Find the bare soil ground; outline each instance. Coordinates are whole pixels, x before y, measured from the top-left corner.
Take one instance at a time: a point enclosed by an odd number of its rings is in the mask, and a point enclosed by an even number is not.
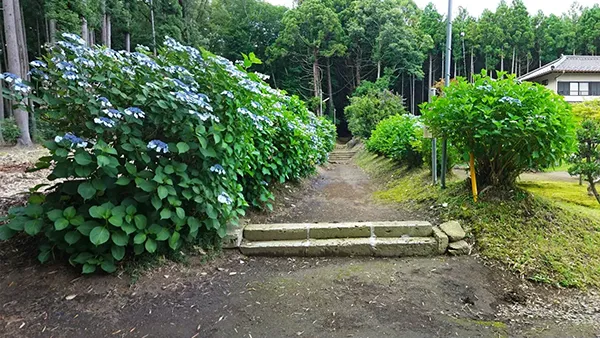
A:
[[[353,258],[247,258],[232,250],[207,263],[204,256],[190,256],[186,264],[167,262],[146,272],[132,285],[127,274],[83,276],[63,262],[41,266],[35,261],[34,240],[20,238],[0,245],[0,336],[9,337],[350,337],[598,337],[600,318],[600,301],[594,290],[582,291],[543,287],[523,281],[499,268],[483,262],[475,256],[395,259]],[[285,222],[414,219],[431,218],[425,211],[404,210],[390,204],[383,205],[369,197],[378,187],[357,166],[348,163],[321,170],[318,175],[300,184],[281,187],[275,212],[269,214],[253,213],[252,221]],[[5,171],[0,170],[0,183],[6,179]]]

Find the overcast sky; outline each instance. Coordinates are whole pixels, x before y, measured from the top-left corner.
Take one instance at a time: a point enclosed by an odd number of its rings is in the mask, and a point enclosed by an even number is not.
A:
[[[530,14],[535,13],[541,9],[546,15],[553,13],[558,15],[567,12],[572,2],[571,0],[524,0],[525,5],[528,7]],[[457,8],[460,6],[467,8],[470,14],[475,16],[479,16],[483,10],[487,8],[493,10],[496,8],[500,0],[453,0],[454,12],[457,12]],[[445,14],[447,10],[448,4],[448,0],[414,0],[420,8],[424,8],[429,2],[433,2],[438,10],[440,12]],[[293,1],[291,0],[265,0],[268,2],[279,5],[291,6]],[[592,6],[599,1],[595,0],[579,0],[578,2],[584,6]],[[506,1],[510,4],[510,0]]]

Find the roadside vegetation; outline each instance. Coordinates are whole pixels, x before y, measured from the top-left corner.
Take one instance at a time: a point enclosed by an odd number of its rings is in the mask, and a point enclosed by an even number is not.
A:
[[[39,159],[36,170],[51,169],[48,179],[55,184],[33,187],[26,206],[12,208],[6,218],[0,220],[0,240],[6,240],[19,233],[38,237],[40,242],[38,259],[43,263],[53,258],[67,259],[88,274],[100,269],[113,273],[122,261],[135,256],[176,253],[183,247],[197,245],[209,238],[224,238],[229,223],[235,225],[248,207],[271,208],[271,185],[301,178],[314,173],[317,165],[324,163],[334,144],[335,130],[330,122],[309,112],[302,101],[270,87],[255,73],[247,69],[258,61],[253,54],[248,55],[242,65],[235,65],[226,59],[167,38],[155,57],[148,49],[140,47],[135,53],[120,53],[108,48],[91,48],[77,35],[64,34],[64,39],[40,60],[33,62],[32,82],[24,82],[12,73],[2,75],[16,103],[28,98],[38,103],[37,113],[43,115],[57,133],[45,145],[50,154]]]
[[[583,118],[576,118],[562,98],[539,85],[517,82],[514,77],[501,74],[493,81],[485,72],[475,78],[473,83],[460,78],[444,89],[444,95],[421,107],[424,114],[421,118],[399,115],[381,121],[366,142],[366,150],[359,155],[358,163],[376,179],[387,184],[375,195],[381,199],[429,210],[442,221],[459,219],[472,233],[471,241],[483,257],[531,280],[567,287],[600,286],[600,206],[585,185],[579,185],[576,179],[571,182],[517,181],[523,172],[538,171],[557,166],[570,169],[572,174],[583,174],[587,180],[597,180],[600,174],[597,170],[600,161],[597,134],[589,112]],[[451,176],[445,190],[432,184],[430,167],[421,165],[430,156],[420,129],[422,124],[426,124],[436,137],[446,137],[452,145],[450,153],[465,154],[459,157],[464,160],[473,154],[479,194],[477,203],[473,199],[470,180]],[[567,158],[572,162],[565,165]]]

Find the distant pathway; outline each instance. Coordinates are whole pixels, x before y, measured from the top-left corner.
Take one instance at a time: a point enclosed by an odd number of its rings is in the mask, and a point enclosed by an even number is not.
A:
[[[419,212],[404,209],[397,204],[378,202],[372,197],[372,193],[377,190],[375,185],[364,171],[352,162],[333,164],[326,168],[320,168],[317,175],[303,183],[301,187],[293,193],[279,200],[280,204],[274,214],[258,216],[253,219],[254,222],[269,223],[287,223],[340,222],[422,220],[427,218]]]

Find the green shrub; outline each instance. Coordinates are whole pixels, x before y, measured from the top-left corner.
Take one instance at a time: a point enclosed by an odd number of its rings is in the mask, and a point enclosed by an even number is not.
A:
[[[16,124],[15,120],[12,118],[6,118],[1,120],[0,121],[0,130],[1,130],[4,142],[8,144],[16,144],[18,138],[20,134],[19,128]]]
[[[0,226],[0,238],[5,239],[21,231],[31,235],[41,234],[43,241],[38,258],[43,262],[58,253],[66,253],[72,265],[82,265],[84,274],[92,272],[99,267],[108,272],[116,271],[116,263],[128,255],[176,251],[183,245],[197,243],[204,236],[216,234],[224,236],[228,222],[236,223],[249,204],[270,207],[269,184],[304,177],[314,172],[316,165],[325,161],[334,144],[335,131],[332,124],[313,115],[297,97],[289,97],[263,83],[257,74],[251,73],[223,58],[181,44],[168,37],[156,58],[143,46],[136,53],[118,52],[109,49],[85,47],[79,37],[67,34],[42,61],[34,61],[35,88],[21,88],[25,84],[11,81],[11,88],[18,97],[32,89],[34,99],[53,127],[62,132],[45,145],[52,155],[40,159],[37,168],[53,168],[49,178],[58,181],[47,195],[33,191],[27,207],[11,209],[7,225]]]
[[[589,189],[600,204],[600,194],[596,186],[597,183],[600,178],[600,122],[592,119],[585,119],[582,123],[577,132],[578,145],[578,149],[571,159],[573,165],[569,169],[570,175],[581,175],[590,185]]]
[[[370,138],[366,144],[368,150],[402,162],[413,168],[422,164],[421,144],[423,140],[422,127],[417,116],[406,115],[395,115],[385,119],[378,123]]]
[[[527,168],[543,168],[557,163],[574,149],[574,121],[569,106],[562,97],[540,85],[527,82],[520,83],[514,77],[501,74],[499,79],[492,79],[483,71],[481,76],[476,76],[473,84],[459,78],[444,90],[444,95],[436,98],[430,103],[422,106],[424,121],[436,136],[444,137],[461,149],[474,153],[476,161],[476,169],[478,181],[482,186],[489,185],[510,187],[514,185],[516,178]]]
[[[573,104],[572,109],[573,113],[578,120],[592,119],[595,120],[600,121],[600,99],[596,99],[594,100],[590,100],[579,103]]]
[[[402,97],[393,93],[388,90],[384,90],[360,96],[355,96],[350,99],[350,104],[345,108],[344,113],[347,119],[349,130],[356,136],[366,138],[370,137],[377,124],[382,120],[393,115],[406,113]]]

